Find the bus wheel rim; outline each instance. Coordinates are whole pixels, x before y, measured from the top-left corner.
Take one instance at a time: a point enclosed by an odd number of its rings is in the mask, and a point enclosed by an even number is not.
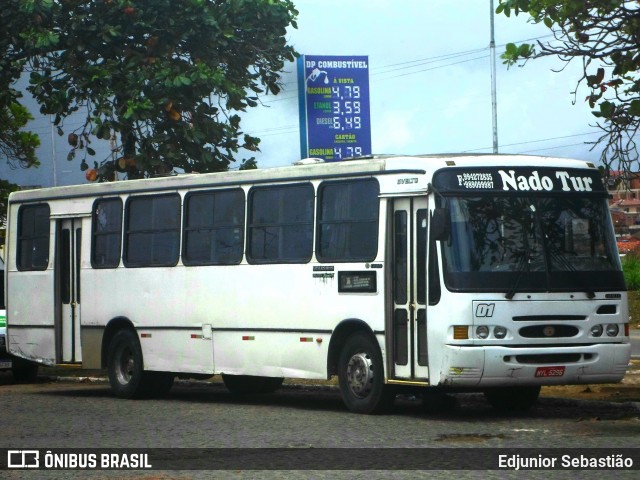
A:
[[[134,361],[133,352],[129,348],[125,348],[122,352],[120,358],[120,362],[118,363],[117,376],[120,383],[124,385],[129,383],[133,375],[135,363]]]
[[[366,398],[370,393],[373,387],[374,372],[372,368],[373,364],[369,355],[365,353],[357,353],[350,358],[347,367],[347,373],[346,377],[349,388],[353,395],[359,398]]]

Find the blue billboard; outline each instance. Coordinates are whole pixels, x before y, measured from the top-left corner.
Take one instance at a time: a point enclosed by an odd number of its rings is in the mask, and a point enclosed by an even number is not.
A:
[[[329,161],[339,161],[346,158],[371,155],[371,139],[369,93],[368,56],[318,56],[304,55],[298,58],[298,76],[300,111],[301,153],[302,158],[313,157]]]

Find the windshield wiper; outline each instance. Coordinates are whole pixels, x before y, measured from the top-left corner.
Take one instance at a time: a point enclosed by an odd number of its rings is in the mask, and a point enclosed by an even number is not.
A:
[[[524,274],[529,272],[529,266],[530,262],[529,255],[528,244],[523,254],[518,263],[516,271],[517,271],[517,276],[513,285],[505,295],[505,299],[511,300],[514,296],[517,290],[519,284]]]
[[[531,251],[527,235],[527,232],[523,225],[523,254],[519,261],[516,269],[517,275],[514,283],[505,295],[505,299],[511,300],[514,296],[517,290],[519,284],[524,274],[530,272],[531,255]],[[530,210],[535,213],[535,207],[532,205],[528,205]]]
[[[552,260],[566,269],[568,271],[575,272],[579,271],[575,267],[567,257],[565,253],[559,249],[557,245],[545,242]],[[591,290],[585,289],[584,292],[589,299],[595,298],[595,292]],[[576,279],[579,284],[581,276],[577,276]]]

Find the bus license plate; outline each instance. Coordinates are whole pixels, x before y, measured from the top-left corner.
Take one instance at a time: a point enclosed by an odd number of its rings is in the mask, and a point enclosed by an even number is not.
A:
[[[565,366],[554,366],[550,367],[538,367],[535,373],[535,377],[560,377],[564,375],[565,370]]]
[[[5,368],[10,368],[12,367],[12,363],[10,359],[9,361],[0,361],[0,368],[4,369]]]

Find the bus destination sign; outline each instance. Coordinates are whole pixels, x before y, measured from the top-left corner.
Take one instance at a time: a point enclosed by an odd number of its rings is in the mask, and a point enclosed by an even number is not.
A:
[[[329,161],[339,161],[346,158],[371,155],[371,142],[369,97],[368,56],[317,56],[303,55],[298,60],[298,73],[301,144],[301,158],[313,157]]]
[[[606,193],[599,170],[584,170],[540,167],[542,168],[515,168],[505,167],[503,168],[461,168],[440,170],[434,174],[434,187],[443,193],[448,192],[464,193],[481,192],[508,193],[507,192],[532,194],[557,193],[588,193],[593,192]]]

